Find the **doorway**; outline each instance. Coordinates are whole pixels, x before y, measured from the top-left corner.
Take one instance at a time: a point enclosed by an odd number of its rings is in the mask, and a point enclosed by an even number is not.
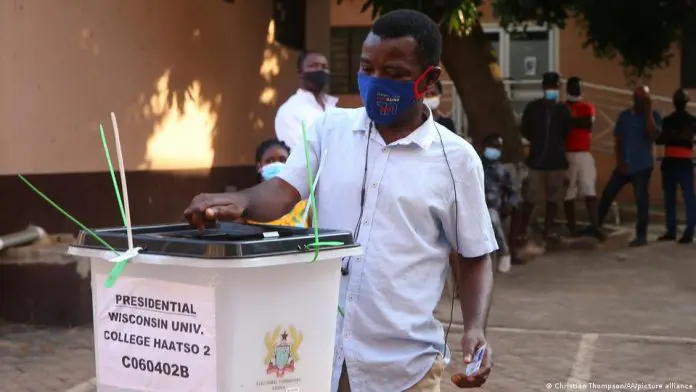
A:
[[[496,55],[509,98],[516,116],[519,119],[524,108],[529,101],[541,97],[541,79],[544,72],[559,69],[558,51],[559,29],[549,29],[543,26],[528,26],[525,30],[507,31],[496,24],[484,24],[483,28],[486,36],[489,40]],[[462,130],[463,137],[468,135],[468,121],[458,96],[454,92],[453,99],[452,116],[458,129]]]
[[[513,31],[506,34],[506,47],[505,64],[503,71],[510,101],[516,113],[521,114],[526,104],[530,101],[542,97],[541,84],[543,73],[550,71],[557,71],[559,67],[557,53],[558,31],[554,29],[550,30],[545,27],[529,27],[525,30]]]

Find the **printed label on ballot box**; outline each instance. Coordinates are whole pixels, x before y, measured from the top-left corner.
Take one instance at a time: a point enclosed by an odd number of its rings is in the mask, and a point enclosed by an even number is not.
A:
[[[102,283],[107,276],[98,274],[94,277],[98,283],[92,286],[96,291],[96,316],[94,332],[96,336],[97,348],[96,364],[98,371],[98,383],[127,389],[168,392],[187,391],[217,391],[215,332],[215,288],[139,278],[121,277],[112,288],[105,288]]]

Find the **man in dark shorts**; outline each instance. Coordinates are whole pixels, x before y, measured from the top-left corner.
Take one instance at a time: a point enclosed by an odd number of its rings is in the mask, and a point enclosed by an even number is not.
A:
[[[522,136],[529,141],[529,152],[526,162],[529,171],[527,180],[523,188],[522,226],[519,233],[524,237],[536,203],[546,202],[546,211],[544,233],[544,241],[548,238],[557,214],[558,205],[564,198],[565,194],[567,170],[569,166],[566,156],[565,140],[572,127],[572,115],[567,106],[559,101],[559,93],[561,82],[559,74],[555,72],[548,72],[543,75],[542,84],[544,96],[527,104],[522,115],[521,128]]]

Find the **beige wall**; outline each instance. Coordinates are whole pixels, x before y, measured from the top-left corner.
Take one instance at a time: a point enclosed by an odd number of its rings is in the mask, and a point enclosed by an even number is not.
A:
[[[619,59],[609,60],[595,57],[591,48],[583,49],[582,46],[585,40],[584,32],[579,32],[576,23],[570,21],[561,35],[559,48],[560,58],[560,70],[563,75],[585,75],[583,78],[593,83],[625,88],[629,86],[623,70],[619,63]],[[657,95],[670,96],[680,84],[680,52],[675,48],[671,62],[672,66],[655,72],[649,82],[652,92]]]
[[[364,0],[344,0],[340,6],[335,0],[330,0],[331,2],[330,22],[332,27],[368,26],[372,24],[372,11],[371,9],[364,13],[359,12],[365,2]]]
[[[332,0],[330,6],[330,19],[331,27],[346,27],[369,26],[373,23],[372,16],[372,10],[370,9],[365,12],[360,12],[365,0],[346,0],[340,5],[334,0]],[[356,94],[344,94],[336,96],[340,99],[338,105],[339,107],[353,108],[363,106],[360,97]],[[442,80],[450,80],[447,72],[443,69]],[[445,104],[442,108],[446,113],[450,110],[449,104]]]
[[[117,115],[127,169],[195,169],[252,163],[254,150],[259,141],[273,134],[273,118],[276,107],[296,89],[295,54],[267,40],[272,13],[272,0],[238,0],[232,5],[219,0],[101,0],[73,0],[69,2],[37,0],[0,1],[0,75],[3,79],[0,94],[0,174],[31,173],[84,172],[107,170],[97,126],[103,122],[113,152],[113,138],[109,114],[112,110]],[[308,13],[318,22],[309,27],[308,42],[320,51],[328,48],[328,5],[320,5],[326,0],[310,0]]]

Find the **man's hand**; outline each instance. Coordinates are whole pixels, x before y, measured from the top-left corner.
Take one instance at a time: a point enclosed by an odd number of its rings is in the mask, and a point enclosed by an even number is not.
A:
[[[189,222],[201,230],[205,227],[206,223],[214,222],[220,220],[234,221],[241,218],[248,204],[248,200],[245,195],[238,193],[226,193],[222,194],[200,194],[194,197],[189,206],[185,211],[184,215]]]
[[[479,370],[468,376],[461,373],[455,374],[451,377],[451,381],[460,388],[477,388],[482,386],[486,381],[492,369],[492,352],[490,346],[486,341],[483,331],[469,331],[464,333],[461,342],[464,358],[464,364],[467,365],[472,362],[475,353],[478,348],[485,345],[486,347]]]

